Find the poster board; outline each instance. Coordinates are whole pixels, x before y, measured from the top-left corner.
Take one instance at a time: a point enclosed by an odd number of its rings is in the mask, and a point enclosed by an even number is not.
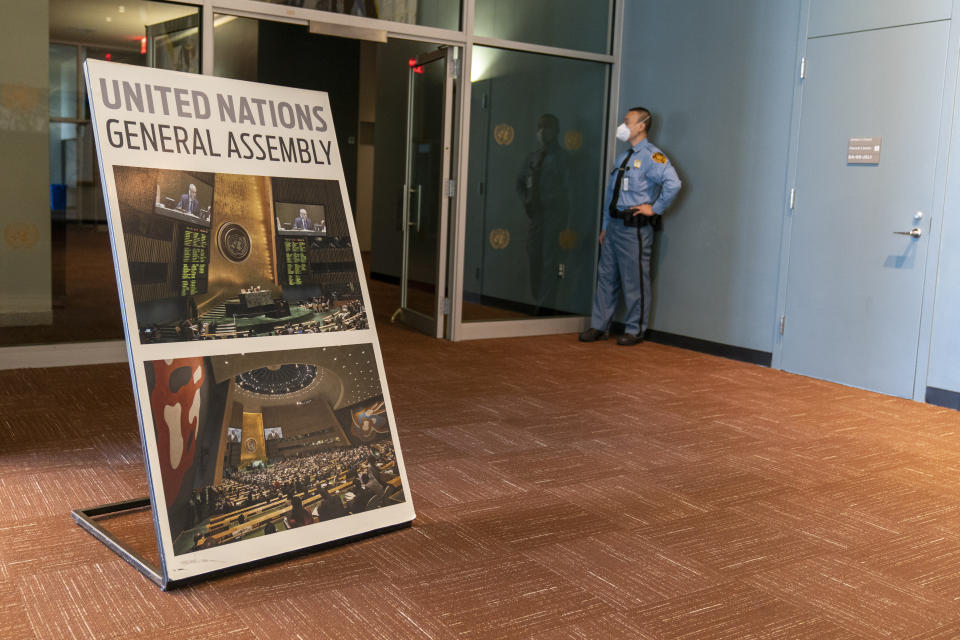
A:
[[[411,522],[414,515],[327,94],[87,59],[85,68],[133,385],[159,549],[161,586]]]

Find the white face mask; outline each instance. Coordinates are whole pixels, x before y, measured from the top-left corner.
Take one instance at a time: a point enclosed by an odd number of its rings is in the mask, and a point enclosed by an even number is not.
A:
[[[621,123],[618,127],[616,131],[616,138],[621,141],[625,142],[629,140],[631,136],[631,132],[630,128],[625,123]],[[649,120],[649,116],[636,123],[636,125],[643,124]]]

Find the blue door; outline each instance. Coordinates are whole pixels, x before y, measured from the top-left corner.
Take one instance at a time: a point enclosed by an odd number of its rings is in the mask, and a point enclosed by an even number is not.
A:
[[[903,397],[913,397],[925,266],[933,198],[949,27],[949,21],[936,22],[808,39],[806,77],[803,81],[796,200],[791,229],[781,356],[783,370]],[[878,164],[848,163],[848,145],[851,138],[882,138]]]

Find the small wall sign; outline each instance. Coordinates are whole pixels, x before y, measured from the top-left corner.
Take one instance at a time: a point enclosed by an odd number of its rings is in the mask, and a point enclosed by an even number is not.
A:
[[[879,164],[882,144],[882,137],[859,137],[859,138],[849,138],[847,157],[847,164],[868,165],[875,165]]]

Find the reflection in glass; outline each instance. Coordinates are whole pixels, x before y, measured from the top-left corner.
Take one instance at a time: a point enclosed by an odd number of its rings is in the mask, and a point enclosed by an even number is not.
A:
[[[123,332],[99,173],[80,65],[87,58],[138,65],[154,64],[167,68],[199,72],[199,7],[165,2],[130,0],[107,5],[99,0],[49,0],[49,69],[49,122],[43,122],[41,149],[49,153],[49,165],[29,160],[33,147],[20,138],[10,145],[0,144],[0,151],[25,163],[24,175],[41,172],[34,183],[41,187],[29,186],[4,194],[5,201],[38,203],[40,207],[14,208],[7,214],[22,231],[19,280],[29,282],[29,295],[35,298],[50,293],[41,317],[13,304],[15,314],[0,314],[0,346],[121,339]],[[0,301],[17,300],[21,283],[14,286],[0,283]],[[50,262],[50,271],[41,270],[36,262]]]
[[[548,277],[553,266],[561,264],[559,240],[560,234],[570,228],[570,217],[568,153],[561,146],[558,139],[560,124],[558,119],[554,114],[546,113],[537,118],[537,147],[527,155],[518,175],[515,187],[529,222],[526,246],[528,256],[530,292],[536,307],[541,308],[557,287],[557,279]]]
[[[77,59],[77,47],[71,45],[49,44],[49,81],[50,85],[49,108],[49,117],[60,118],[77,118],[77,72],[78,68]]]
[[[604,99],[607,67],[603,64],[477,47],[474,52],[465,262],[464,321],[563,315],[589,315],[594,274],[603,156]]]
[[[362,17],[382,19],[388,21],[459,30],[461,4],[460,0],[261,0],[270,3]]]
[[[182,17],[146,26],[147,50],[147,65],[151,67],[193,73],[200,73],[200,54],[199,13],[193,13]]]
[[[62,212],[65,221],[87,223],[106,223],[106,218],[100,186],[99,174],[90,124],[50,123],[50,184],[63,187],[63,201],[52,203],[55,212]]]
[[[601,53],[609,53],[609,33],[612,20],[610,0],[476,0],[474,31],[476,35],[556,47]]]
[[[216,14],[213,21],[214,31],[214,76],[249,81],[258,81],[259,33],[259,23],[258,19]]]

